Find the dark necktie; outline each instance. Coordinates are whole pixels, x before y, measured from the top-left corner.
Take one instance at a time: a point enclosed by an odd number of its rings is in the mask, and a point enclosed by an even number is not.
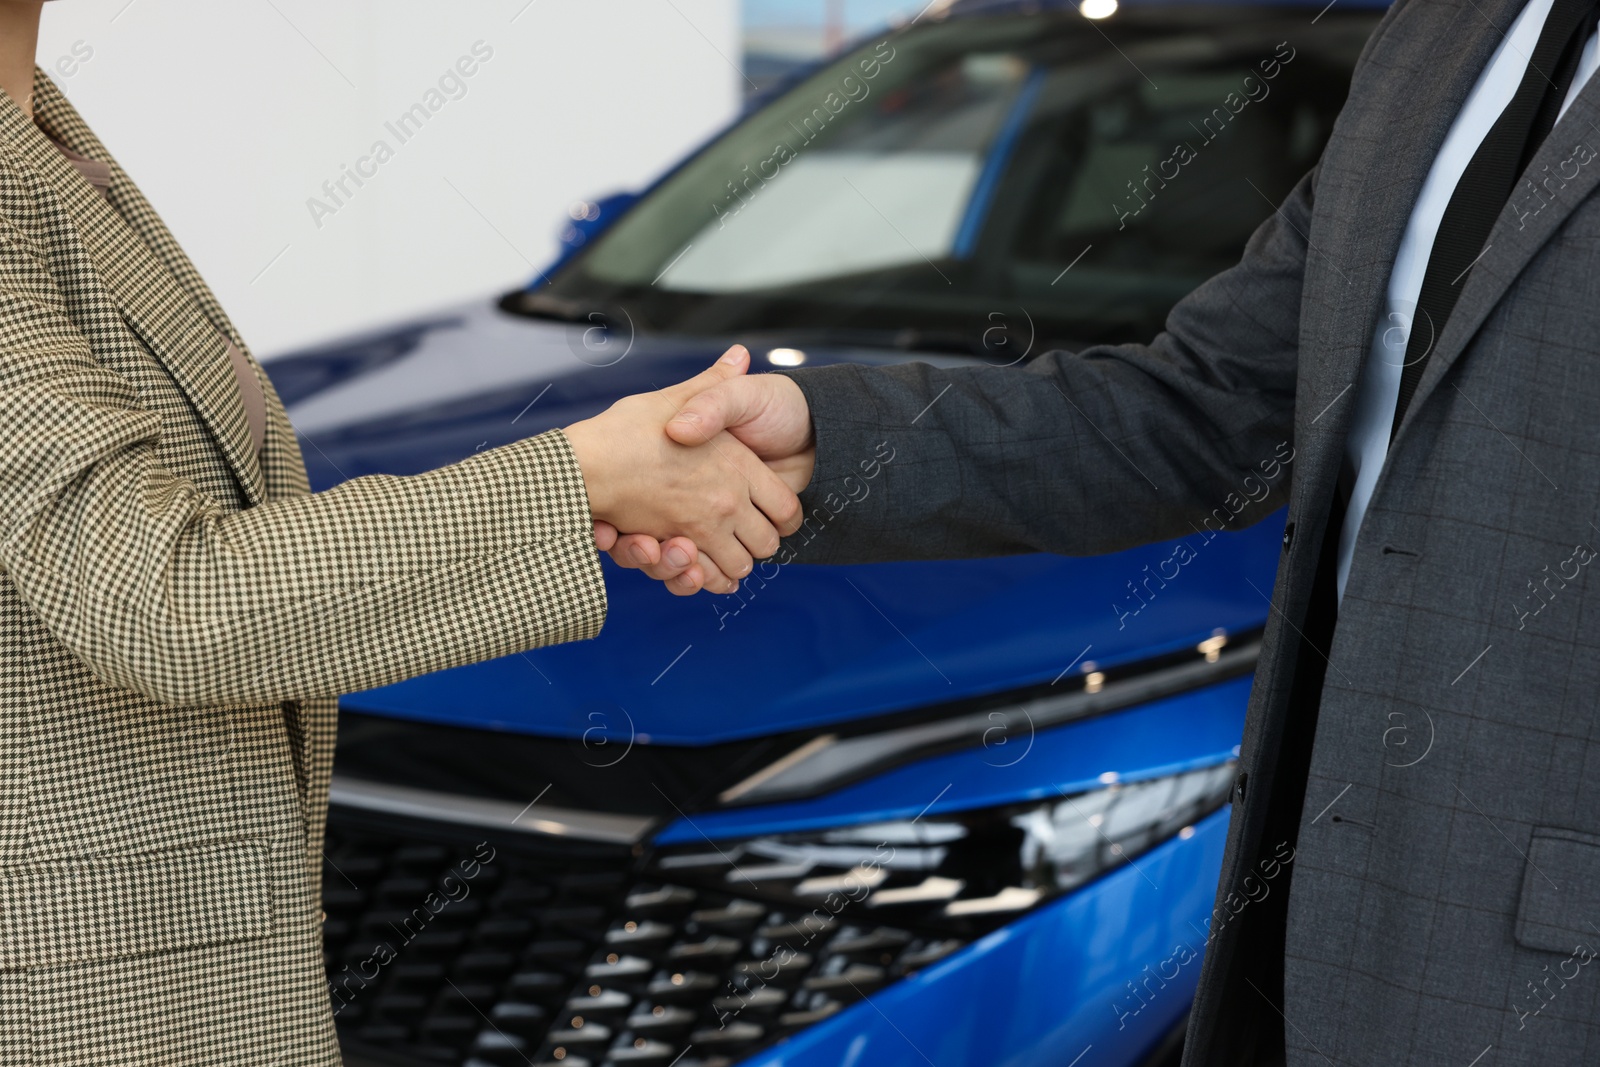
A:
[[[1457,301],[1465,275],[1483,254],[1486,239],[1525,167],[1551,129],[1573,79],[1582,48],[1600,16],[1600,4],[1592,0],[1555,0],[1516,93],[1485,137],[1463,173],[1448,202],[1427,265],[1409,335],[1391,436],[1398,430],[1436,342]]]

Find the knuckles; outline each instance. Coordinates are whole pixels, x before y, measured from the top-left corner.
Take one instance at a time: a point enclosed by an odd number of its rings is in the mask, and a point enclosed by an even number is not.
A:
[[[799,498],[791,493],[787,495],[781,504],[777,506],[776,513],[773,517],[779,530],[785,535],[795,532],[799,527],[802,508]]]
[[[758,558],[765,559],[770,557],[778,551],[781,541],[778,532],[769,527],[759,539],[759,543],[755,547],[754,555]]]
[[[707,502],[709,514],[723,521],[729,520],[738,515],[742,507],[747,501],[743,496],[727,490],[717,490],[711,494]]]

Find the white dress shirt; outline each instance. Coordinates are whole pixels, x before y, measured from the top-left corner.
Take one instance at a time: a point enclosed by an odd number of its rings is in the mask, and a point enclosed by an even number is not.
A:
[[[1430,253],[1446,206],[1471,158],[1518,88],[1554,0],[1530,0],[1494,52],[1451,127],[1430,170],[1404,232],[1388,285],[1384,314],[1379,321],[1357,386],[1356,407],[1345,453],[1356,474],[1339,541],[1337,578],[1338,594],[1342,601],[1358,532],[1387,453],[1410,330]],[[1597,36],[1590,34],[1557,120],[1600,63]]]

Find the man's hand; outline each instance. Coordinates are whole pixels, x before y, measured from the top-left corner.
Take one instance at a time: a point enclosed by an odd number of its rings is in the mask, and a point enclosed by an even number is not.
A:
[[[704,374],[678,388],[688,393],[676,415],[665,426],[670,439],[685,446],[706,447],[723,435],[731,435],[756,455],[796,494],[811,481],[815,452],[810,412],[803,393],[791,379],[777,374],[743,375],[749,355],[737,345],[722,357],[738,356],[740,371],[703,385]],[[716,554],[701,551],[690,537],[675,537],[664,543],[631,531],[613,540],[609,532],[596,535],[612,541],[609,552],[618,565],[641,570],[664,583],[675,595],[690,595],[704,588],[723,593],[738,588],[733,576],[720,567]],[[786,535],[799,527],[798,510],[793,526],[782,531]]]
[[[691,566],[699,569],[697,585],[730,592],[753,565],[753,559],[772,555],[781,536],[797,530],[800,518],[795,489],[729,433],[712,427],[705,408],[687,406],[713,394],[716,387],[741,379],[749,364],[749,353],[735,345],[715,366],[688,381],[658,392],[624,398],[600,415],[565,428],[582,471],[596,525],[595,542],[625,566],[669,568],[675,577]],[[687,410],[697,417],[686,445],[665,427]],[[687,565],[673,566],[692,550],[696,555]]]

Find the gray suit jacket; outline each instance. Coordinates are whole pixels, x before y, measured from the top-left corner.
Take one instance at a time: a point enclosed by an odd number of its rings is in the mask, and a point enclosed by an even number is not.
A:
[[[1589,564],[1600,544],[1600,297],[1600,197],[1600,81],[1590,81],[1529,166],[1544,191],[1524,182],[1502,213],[1434,352],[1363,522],[1326,672],[1307,775],[1274,776],[1298,718],[1291,692],[1308,603],[1361,371],[1404,225],[1448,127],[1523,0],[1400,0],[1367,44],[1324,158],[1253,237],[1242,262],[1182,300],[1152,344],[1049,353],[1023,369],[828,368],[794,374],[812,403],[819,463],[805,502],[813,510],[887,440],[896,459],[797,556],[811,563],[1039,550],[1088,555],[1188,533],[1288,439],[1296,450],[1276,592],[1249,711],[1219,896],[1226,900],[1276,847],[1285,809],[1298,836],[1283,949],[1282,1027],[1291,1064],[1559,1065],[1600,1062],[1600,969],[1586,969],[1600,945],[1600,604]],[[1184,1062],[1233,1066],[1250,1058],[1240,1039],[1277,991],[1258,987],[1268,909],[1249,905],[1220,930],[1206,957]],[[1415,742],[1401,757],[1390,731],[1400,724]]]

